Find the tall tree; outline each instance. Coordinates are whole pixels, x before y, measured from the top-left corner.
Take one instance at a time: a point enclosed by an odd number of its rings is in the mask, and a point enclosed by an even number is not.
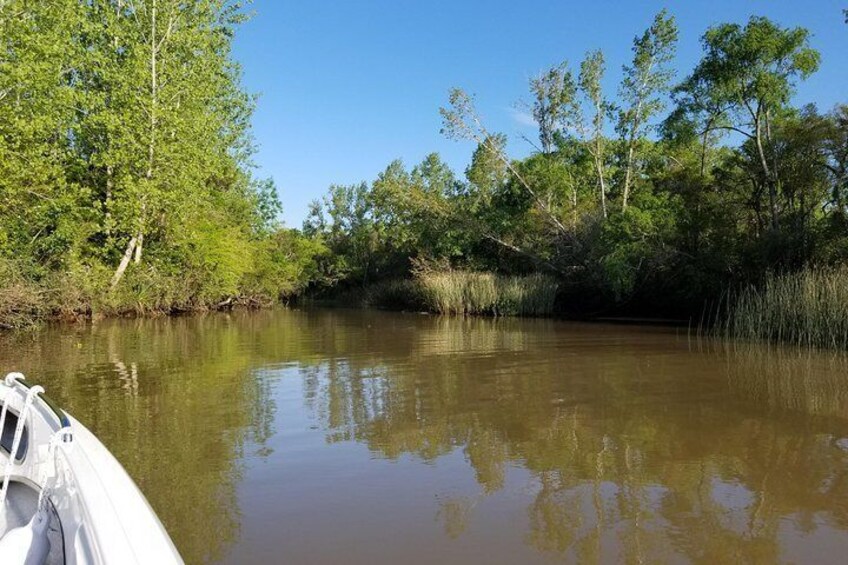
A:
[[[824,146],[826,167],[831,177],[833,189],[832,202],[840,214],[845,214],[848,203],[848,105],[840,104],[829,115],[827,131]]]
[[[230,52],[234,28],[243,18],[240,5],[224,0],[185,2],[178,0],[101,0],[105,5],[104,13],[114,13],[106,33],[115,40],[105,45],[111,52],[120,54],[114,78],[104,77],[112,83],[112,111],[121,115],[121,124],[108,141],[112,153],[109,165],[118,171],[113,194],[117,232],[124,234],[127,242],[112,280],[113,287],[118,284],[131,260],[140,264],[147,236],[166,237],[170,226],[185,220],[184,214],[200,210],[212,200],[245,184],[242,169],[249,150],[248,124],[251,102],[238,85],[239,68],[231,61]]]
[[[78,42],[70,40],[84,24],[86,8],[73,0],[58,0],[50,3],[10,0],[0,3],[0,256],[25,257],[40,262],[64,264],[75,242],[84,237],[88,228],[85,204],[85,190],[68,174],[79,166],[75,151],[78,135],[76,120],[79,105],[78,76],[76,69],[85,53]]]
[[[505,152],[507,139],[504,134],[492,134],[486,139],[477,145],[472,155],[471,162],[464,173],[473,190],[475,204],[488,205],[493,194],[506,183],[509,177],[509,172],[506,166],[499,156]]]
[[[568,229],[537,190],[519,170],[502,149],[493,142],[498,138],[492,135],[486,128],[476,110],[472,97],[459,88],[455,88],[450,91],[448,108],[440,108],[440,112],[443,122],[441,133],[452,139],[462,139],[473,140],[479,145],[484,145],[500,160],[535,204],[545,219],[558,231],[562,233],[567,233]]]
[[[539,136],[542,152],[548,154],[554,151],[557,131],[561,128],[563,121],[572,121],[568,118],[573,115],[576,110],[576,99],[577,87],[573,76],[565,61],[534,78],[530,82],[530,87],[533,97],[532,113],[539,129]]]
[[[579,87],[588,101],[592,109],[591,129],[589,149],[593,159],[596,173],[602,212],[605,219],[608,215],[607,206],[607,196],[605,150],[606,141],[604,131],[605,121],[612,111],[612,106],[604,96],[601,83],[605,70],[604,54],[599,50],[588,53],[581,65],[579,77]]]
[[[623,139],[626,153],[625,177],[622,192],[622,210],[626,210],[637,167],[637,147],[639,142],[646,135],[650,120],[664,108],[663,97],[667,94],[674,71],[669,66],[675,56],[678,32],[673,16],[663,10],[656,15],[652,24],[642,35],[635,38],[633,48],[634,57],[630,66],[624,66],[624,78],[622,83],[620,97],[628,105],[619,112],[618,130]]]
[[[809,32],[802,28],[783,28],[763,17],[752,17],[744,28],[736,24],[722,24],[709,29],[702,38],[706,54],[694,71],[676,90],[677,101],[704,131],[720,130],[733,131],[751,141],[754,146],[762,181],[768,192],[770,223],[774,230],[779,225],[778,194],[780,183],[779,163],[773,150],[773,125],[777,114],[784,109],[793,94],[796,82],[806,78],[819,68],[819,53],[809,46]]]

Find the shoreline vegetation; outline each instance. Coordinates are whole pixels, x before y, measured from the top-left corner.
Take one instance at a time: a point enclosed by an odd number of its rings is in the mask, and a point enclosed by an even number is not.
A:
[[[362,306],[396,310],[423,311],[441,315],[476,316],[513,316],[534,317],[551,316],[555,314],[555,304],[559,283],[553,277],[541,274],[533,274],[522,276],[508,276],[491,273],[462,271],[436,271],[416,274],[413,278],[383,281],[366,288],[357,296],[348,296],[346,303],[357,303]]]
[[[371,182],[331,186],[298,230],[279,223],[282,204],[272,180],[257,178],[250,122],[257,99],[241,86],[241,71],[231,54],[232,39],[247,15],[241,3],[205,0],[59,1],[48,4],[11,0],[0,5],[0,328],[17,330],[51,320],[178,313],[237,307],[261,307],[304,297],[454,315],[699,319],[704,311],[717,310],[710,325],[718,333],[747,339],[785,341],[805,347],[848,347],[848,104],[819,110],[810,100],[793,106],[797,85],[817,71],[821,62],[808,29],[781,26],[763,17],[711,26],[702,36],[703,58],[686,74],[675,66],[679,31],[673,16],[664,10],[632,41],[632,59],[618,62],[618,88],[609,92],[605,53],[590,49],[579,63],[564,61],[532,77],[523,109],[538,129],[538,139],[520,141],[488,128],[473,96],[455,87],[440,111],[444,136],[468,144],[470,161],[460,176],[434,152],[412,167],[395,160]]]
[[[254,146],[250,123],[256,99],[241,87],[241,70],[231,55],[233,36],[247,15],[239,3],[204,0],[75,1],[33,2],[11,0],[0,3],[0,328],[28,327],[47,319],[68,319],[105,315],[142,315],[200,310],[237,302],[255,304],[275,302],[300,292],[309,284],[314,258],[323,254],[322,244],[278,223],[281,206],[273,181],[255,177]]]
[[[748,287],[727,301],[726,311],[720,314],[716,328],[720,334],[751,341],[768,341],[783,342],[803,348],[827,348],[848,350],[848,267],[843,267],[806,269],[797,273],[782,276],[768,275],[761,288]]]

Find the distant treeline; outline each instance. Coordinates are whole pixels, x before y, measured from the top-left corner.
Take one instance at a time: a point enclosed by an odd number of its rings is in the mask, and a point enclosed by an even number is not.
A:
[[[763,17],[752,17],[745,25],[721,24],[708,29],[702,38],[703,58],[687,76],[675,77],[674,64],[678,33],[674,18],[663,10],[633,43],[633,59],[625,65],[617,93],[603,90],[606,62],[602,51],[590,51],[578,66],[564,62],[530,80],[528,107],[539,129],[534,154],[521,160],[507,156],[505,135],[488,130],[470,95],[456,88],[441,111],[445,136],[477,143],[464,177],[458,177],[433,153],[409,171],[399,160],[392,163],[371,183],[332,187],[324,200],[314,203],[303,233],[329,247],[332,253],[320,260],[320,282],[343,287],[369,286],[373,282],[409,278],[417,265],[426,264],[429,270],[494,272],[503,275],[542,273],[558,281],[557,310],[577,315],[619,314],[671,316],[695,319],[725,303],[728,291],[761,286],[770,277],[845,263],[848,251],[848,107],[792,106],[796,85],[817,71],[821,60],[806,29],[782,27]]]
[[[255,101],[240,86],[240,70],[231,57],[232,34],[245,16],[240,4],[223,0],[60,0],[40,1],[8,0],[0,2],[0,326],[22,326],[44,317],[106,313],[171,312],[242,302],[264,303],[299,291],[311,279],[312,257],[321,253],[320,243],[278,226],[279,204],[273,184],[252,176],[250,120]]]

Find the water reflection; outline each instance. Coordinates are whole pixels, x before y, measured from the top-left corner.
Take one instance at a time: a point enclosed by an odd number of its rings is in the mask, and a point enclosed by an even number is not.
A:
[[[390,460],[411,452],[426,462],[461,449],[480,486],[479,494],[441,498],[437,515],[448,537],[460,537],[473,519],[480,498],[505,488],[505,468],[515,464],[533,473],[535,493],[529,506],[526,542],[541,551],[562,554],[576,561],[776,561],[796,551],[806,552],[804,536],[823,532],[846,548],[848,523],[847,436],[845,357],[754,347],[727,347],[701,343],[694,350],[686,336],[632,330],[507,321],[437,319],[414,333],[392,332],[392,343],[379,345],[380,363],[341,346],[322,365],[303,368],[310,407],[320,414],[328,442],[357,440]]]
[[[793,410],[812,415],[842,418],[848,417],[848,355],[836,352],[803,350],[791,347],[778,348],[760,345],[733,342],[729,343],[712,343],[707,346],[723,354],[726,360],[728,377],[732,388],[743,398],[764,408],[775,410]]]
[[[551,321],[455,319],[370,312],[321,310],[268,312],[182,319],[108,322],[85,328],[55,328],[37,335],[0,340],[0,367],[26,371],[99,435],[139,483],[189,562],[391,562],[533,562],[553,559],[580,562],[710,562],[837,561],[848,548],[848,361],[845,356],[691,340],[685,330],[591,326]]]
[[[224,549],[239,536],[240,512],[235,490],[240,478],[242,454],[246,441],[262,442],[271,432],[273,405],[269,403],[266,383],[251,376],[259,360],[252,350],[242,347],[240,328],[222,318],[147,320],[102,323],[93,327],[55,328],[38,335],[17,336],[4,340],[0,354],[3,370],[18,369],[46,387],[50,395],[97,434],[130,473],[158,513],[188,562],[205,562],[220,558]]]

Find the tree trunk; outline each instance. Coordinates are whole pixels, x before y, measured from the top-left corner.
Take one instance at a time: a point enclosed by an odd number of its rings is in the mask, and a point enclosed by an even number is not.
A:
[[[134,263],[137,264],[141,263],[143,244],[144,236],[143,232],[139,231],[135,248],[134,259]]]
[[[576,231],[577,228],[578,214],[577,189],[576,184],[573,180],[572,183],[572,230]]]
[[[158,51],[160,46],[157,42],[157,0],[152,0],[151,15],[150,49],[151,49],[150,68],[150,115],[148,157],[148,166],[145,176],[148,182],[148,188],[153,179],[155,156],[158,100]],[[142,258],[146,207],[146,194],[143,194],[137,239],[137,243],[135,248],[134,263],[139,264]]]
[[[702,138],[701,152],[700,165],[700,176],[702,179],[705,177],[705,173],[707,156],[707,146],[709,131],[709,125],[704,131]]]
[[[104,206],[105,212],[104,220],[105,224],[105,229],[104,231],[107,238],[111,235],[111,216],[110,203],[112,198],[113,180],[113,167],[109,164],[106,168],[106,189]]]
[[[622,211],[626,211],[627,206],[634,174],[633,173],[635,157],[635,148],[636,138],[638,130],[641,126],[641,114],[643,101],[640,99],[637,105],[635,115],[633,119],[632,127],[628,141],[628,154],[626,166],[625,179],[623,192]]]
[[[606,192],[606,187],[603,168],[603,115],[602,98],[596,97],[594,101],[596,114],[594,120],[594,142],[595,146],[594,157],[596,169],[598,176],[600,188],[600,197],[603,217],[607,219]]]
[[[513,174],[527,192],[533,199],[540,210],[558,231],[563,234],[568,233],[568,230],[562,223],[550,207],[545,204],[545,202],[531,186],[527,180],[523,177],[513,164],[509,158],[498,149],[489,144],[488,147],[494,151],[496,155],[504,164],[509,172]],[[483,137],[476,136],[472,138],[480,144],[485,144],[488,137],[485,131]]]
[[[604,176],[603,167],[600,154],[600,141],[596,145],[595,163],[597,175],[598,175],[600,191],[600,199],[604,219],[608,217],[606,202],[606,186]]]
[[[130,240],[121,261],[114,274],[111,281],[110,287],[113,291],[123,276],[125,271],[129,264],[137,242],[137,237],[133,236]]]
[[[767,159],[765,153],[764,146],[762,140],[762,124],[759,111],[758,111],[755,126],[755,138],[758,154],[768,190],[769,196],[770,218],[771,228],[775,229],[779,228],[777,205],[777,186]]]
[[[632,173],[634,157],[634,141],[632,137],[629,142],[628,154],[625,177],[622,204],[622,211],[626,211],[627,208],[631,181],[632,183]]]

